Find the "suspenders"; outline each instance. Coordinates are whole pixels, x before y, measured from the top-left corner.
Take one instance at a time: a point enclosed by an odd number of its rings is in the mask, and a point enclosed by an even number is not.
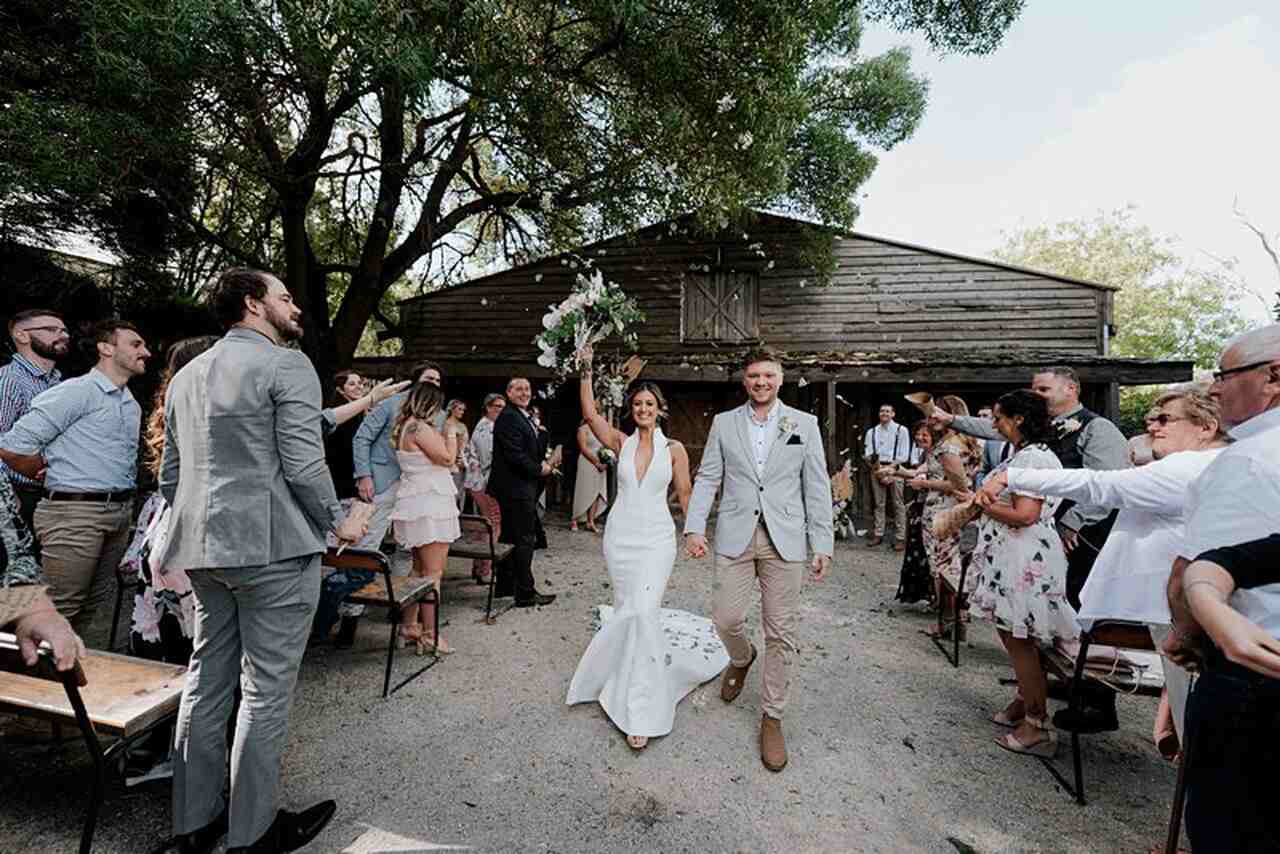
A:
[[[895,433],[893,451],[893,461],[896,461],[900,439],[902,434],[906,429],[903,425],[897,425],[898,429]],[[872,439],[872,451],[879,462],[879,458],[877,432],[878,428],[873,426],[869,431]],[[913,439],[909,438],[909,450],[914,443]]]

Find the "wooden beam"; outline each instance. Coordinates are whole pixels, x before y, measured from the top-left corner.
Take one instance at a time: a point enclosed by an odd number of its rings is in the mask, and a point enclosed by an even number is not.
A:
[[[833,471],[838,461],[837,420],[836,382],[832,380],[825,383],[825,434],[824,439],[828,472]]]

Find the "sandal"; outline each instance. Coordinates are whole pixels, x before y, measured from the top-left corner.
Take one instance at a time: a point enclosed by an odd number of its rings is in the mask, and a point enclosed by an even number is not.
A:
[[[433,655],[440,656],[452,654],[455,650],[442,638],[438,641],[434,638],[423,635],[418,642],[417,651],[417,655],[435,654]]]
[[[626,737],[626,741],[629,747],[634,751],[638,752],[644,749],[647,745],[649,737],[629,735]]]
[[[409,645],[420,645],[422,638],[422,629],[421,625],[416,623],[410,624],[401,624],[397,631],[396,649],[402,649]]]
[[[950,640],[952,636],[952,630],[950,626],[946,627],[936,626],[924,629],[920,629],[921,633],[935,640]]]
[[[1006,708],[990,716],[989,720],[997,725],[1010,728],[1016,727],[1025,717],[1025,704],[1020,695],[1008,704]],[[1022,706],[1024,712],[1015,717],[1011,710],[1016,706]]]
[[[996,744],[1004,749],[1014,753],[1050,759],[1056,757],[1058,750],[1058,739],[1056,730],[1046,717],[1036,718],[1027,714],[1023,720],[1046,735],[1045,739],[1027,745],[1018,740],[1015,733],[1011,732],[995,740]]]

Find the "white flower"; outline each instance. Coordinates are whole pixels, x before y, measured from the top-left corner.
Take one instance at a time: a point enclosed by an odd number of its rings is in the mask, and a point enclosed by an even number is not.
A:
[[[755,139],[749,131],[745,131],[738,135],[736,147],[740,150],[744,150],[750,147]]]
[[[796,430],[796,423],[788,416],[783,416],[779,421],[778,427],[780,436],[783,437],[787,436]]]
[[[556,367],[557,361],[555,350],[545,350],[537,357],[537,364],[542,367],[550,369]]]
[[[730,94],[725,94],[717,103],[717,108],[719,113],[724,113],[730,111],[736,105],[737,101],[736,97]]]
[[[541,273],[537,273],[534,278],[535,282],[541,282],[543,279],[543,274]]]
[[[554,310],[543,315],[542,322],[544,329],[551,330],[558,326],[563,318],[562,314],[558,310]]]
[[[1071,418],[1060,423],[1058,427],[1060,435],[1065,436],[1080,430],[1083,425],[1081,421],[1075,418]]]
[[[483,306],[487,306],[488,302],[487,298],[482,297],[479,303]]]

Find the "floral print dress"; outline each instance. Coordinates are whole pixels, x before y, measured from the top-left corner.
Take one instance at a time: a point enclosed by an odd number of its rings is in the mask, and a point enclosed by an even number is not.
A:
[[[975,587],[970,597],[970,612],[995,623],[997,627],[1019,638],[1033,638],[1049,644],[1058,639],[1074,639],[1078,634],[1074,610],[1066,600],[1067,559],[1054,523],[1054,513],[1061,500],[1019,490],[1018,495],[1044,500],[1040,515],[1033,524],[1015,529],[984,515],[981,519],[978,544],[974,552],[970,572],[975,578]],[[1005,468],[1060,469],[1061,465],[1056,456],[1042,444],[1021,448],[1007,461],[996,467],[996,472]],[[1010,500],[1012,494],[1006,489],[1001,494],[1001,500]]]
[[[972,537],[966,538],[964,530],[944,540],[933,535],[932,524],[935,515],[956,505],[957,501],[954,496],[930,490],[926,495],[921,524],[924,545],[932,575],[944,577],[953,589],[958,589],[963,563],[971,551]],[[947,455],[960,456],[966,478],[965,489],[972,489],[975,476],[980,466],[980,456],[971,453],[959,437],[949,437],[936,445],[927,460],[927,479],[939,481],[947,479],[942,460]],[[966,576],[964,593],[972,592],[974,585],[974,575],[971,570]]]

